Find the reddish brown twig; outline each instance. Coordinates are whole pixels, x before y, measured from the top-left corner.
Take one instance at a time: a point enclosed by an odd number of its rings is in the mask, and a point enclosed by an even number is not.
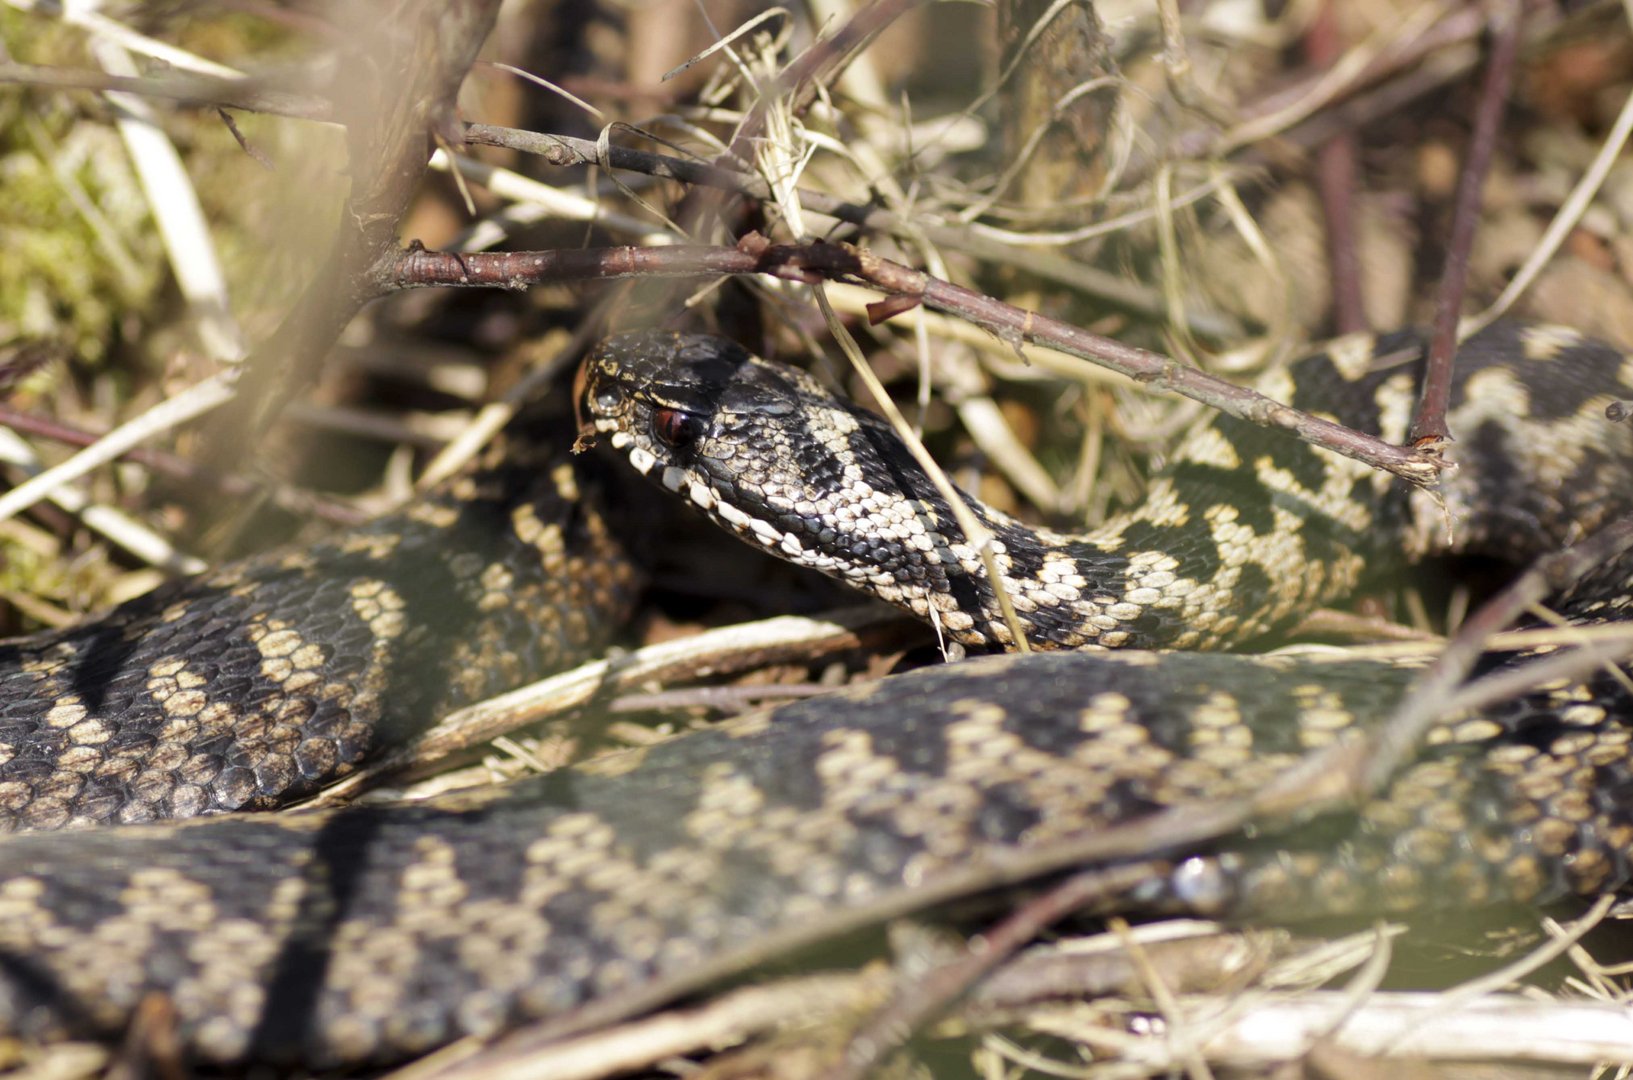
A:
[[[1449,439],[1446,421],[1459,320],[1467,279],[1469,257],[1480,212],[1482,188],[1487,177],[1510,90],[1517,55],[1521,20],[1519,0],[1507,0],[1492,18],[1494,38],[1469,147],[1455,199],[1452,228],[1436,302],[1434,322],[1418,408],[1410,434],[1412,445],[1425,446],[1441,443]]]
[[[629,247],[510,253],[439,253],[411,247],[378,264],[375,284],[381,291],[430,286],[468,286],[518,289],[544,282],[635,277],[679,277],[724,274],[762,274],[802,282],[837,280],[863,284],[959,317],[984,328],[1018,349],[1024,342],[1046,345],[1118,372],[1153,389],[1171,391],[1261,426],[1281,429],[1305,440],[1422,485],[1437,477],[1441,466],[1431,457],[1311,415],[1161,355],[1112,340],[844,244],[771,245],[753,233],[735,247],[681,246],[662,248]]]
[[[923,238],[940,247],[960,251],[995,264],[1021,267],[1031,276],[1048,279],[1125,310],[1156,317],[1168,314],[1161,293],[1115,274],[1042,249],[1020,247],[974,233],[967,228],[907,220],[892,210],[847,201],[821,191],[800,187],[799,196],[803,208],[870,230],[905,238]],[[466,128],[466,141],[540,155],[553,164],[564,167],[597,164],[737,193],[763,201],[772,198],[769,186],[757,175],[710,164],[618,146],[609,146],[604,156],[594,140],[473,123]],[[1231,317],[1190,304],[1185,311],[1186,324],[1195,335],[1221,340],[1236,340],[1245,332]]]
[[[247,156],[269,171],[276,171],[276,165],[268,155],[249,140],[240,128],[233,116],[227,109],[218,107],[215,111],[218,117]]]
[[[1357,146],[1353,129],[1340,130],[1321,145],[1317,153],[1317,175],[1326,231],[1329,276],[1331,281],[1334,328],[1340,335],[1366,330],[1354,211],[1354,188]],[[1337,23],[1336,0],[1327,0],[1306,36],[1306,51],[1312,66],[1323,71],[1336,62],[1344,50]]]

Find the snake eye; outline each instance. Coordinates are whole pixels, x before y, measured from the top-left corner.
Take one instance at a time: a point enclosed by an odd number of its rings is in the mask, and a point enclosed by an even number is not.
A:
[[[596,411],[605,415],[616,413],[622,402],[622,391],[615,385],[603,385],[596,388],[594,392],[594,406]]]
[[[659,408],[652,413],[652,429],[655,436],[662,442],[674,449],[684,449],[694,444],[704,436],[706,429],[705,421],[696,414],[673,408]]]

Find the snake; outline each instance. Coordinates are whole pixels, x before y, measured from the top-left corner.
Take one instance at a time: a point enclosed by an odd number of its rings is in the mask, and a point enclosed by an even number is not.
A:
[[[465,472],[433,488],[404,510],[329,537],[309,548],[273,552],[158,588],[94,620],[0,645],[0,833],[151,821],[282,806],[309,794],[456,708],[574,663],[603,646],[633,603],[638,573],[606,513],[602,483],[549,435],[567,421],[557,408],[541,405],[524,410]]]
[[[1433,492],[1412,491],[1354,460],[1226,416],[1196,428],[1152,477],[1143,503],[1082,534],[1029,527],[965,496],[991,541],[997,583],[936,485],[887,424],[798,371],[718,337],[649,329],[612,336],[585,358],[573,396],[577,421],[520,419],[486,461],[394,516],[297,552],[273,553],[168,587],[79,627],[7,644],[0,665],[0,801],[16,834],[0,839],[0,1039],[118,1041],[153,994],[166,1000],[177,1046],[196,1064],[355,1067],[396,1063],[465,1037],[490,1038],[528,1023],[558,1035],[648,1011],[790,952],[904,913],[985,895],[1027,873],[1079,869],[1097,837],[1165,812],[1258,792],[1311,752],[1370,730],[1407,692],[1416,664],[1323,651],[1228,651],[1274,640],[1304,613],[1452,553],[1524,561],[1590,535],[1630,509],[1633,431],[1605,411],[1633,393],[1633,358],[1566,328],[1500,322],[1468,339],[1457,353],[1451,413],[1458,467]],[[635,582],[601,469],[617,459],[745,541],[916,613],[973,656],[751,714],[531,778],[409,802],[258,814],[319,786],[454,703],[574,660],[628,607]],[[1606,894],[1633,881],[1633,781],[1626,672],[1613,668],[1440,717],[1415,755],[1360,806],[1136,855],[1160,867],[1103,902],[1102,914],[1192,913],[1248,922]],[[1405,440],[1425,346],[1421,334],[1346,337],[1260,380],[1269,395],[1394,442]],[[1625,621],[1633,602],[1633,559],[1612,559],[1548,602],[1568,627]],[[1033,648],[1009,653],[1018,627]]]

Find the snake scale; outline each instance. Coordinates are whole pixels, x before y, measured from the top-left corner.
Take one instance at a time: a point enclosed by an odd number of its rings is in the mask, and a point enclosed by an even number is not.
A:
[[[79,628],[7,645],[0,677],[0,814],[22,833],[0,840],[0,1037],[116,1039],[150,991],[168,996],[182,1046],[200,1063],[382,1064],[539,1017],[570,1027],[646,1009],[790,949],[989,882],[979,871],[1180,805],[1253,792],[1301,756],[1386,713],[1413,674],[1410,665],[1319,655],[1141,651],[1138,646],[1208,650],[1276,631],[1304,612],[1446,547],[1442,507],[1346,459],[1228,419],[1189,435],[1136,510],[1079,537],[1028,529],[981,507],[1023,626],[1041,652],[976,658],[789,705],[537,778],[412,804],[50,830],[274,805],[315,786],[447,705],[571,660],[627,605],[633,577],[598,507],[595,466],[562,455],[563,431],[513,430],[509,459],[451,483],[405,513],[303,553],[266,556],[168,589]],[[1361,810],[1168,855],[1173,871],[1140,884],[1111,906],[1128,914],[1184,911],[1251,919],[1603,893],[1633,878],[1633,702],[1610,671],[1579,685],[1551,685],[1476,715],[1444,716],[1419,754]],[[974,647],[1007,642],[988,580],[927,479],[878,419],[825,395],[809,377],[714,338],[646,332],[612,338],[586,360],[578,402],[580,431],[746,539],[933,619],[945,636]],[[1633,429],[1605,419],[1609,402],[1633,396],[1633,359],[1563,329],[1499,323],[1464,344],[1452,417],[1461,467],[1440,489],[1460,550],[1522,560],[1586,535],[1633,503]],[[1399,442],[1413,404],[1420,340],[1347,338],[1267,379],[1271,395]],[[1579,625],[1627,617],[1633,561],[1622,559],[1552,602]],[[522,614],[543,622],[535,637],[517,633]]]

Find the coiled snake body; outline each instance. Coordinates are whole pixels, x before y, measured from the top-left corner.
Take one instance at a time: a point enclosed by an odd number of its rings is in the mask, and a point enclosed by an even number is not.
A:
[[[797,704],[532,780],[417,804],[15,836],[0,842],[0,1035],[115,1037],[150,990],[169,996],[184,1045],[202,1061],[384,1062],[541,1016],[572,1026],[644,1009],[799,944],[990,885],[1015,858],[1070,854],[1081,840],[1172,806],[1254,792],[1306,752],[1388,712],[1412,670],[1375,661],[1282,655],[1059,652],[972,660]],[[1173,872],[1140,884],[1114,906],[1127,911],[1192,910],[1243,918],[1599,893],[1628,883],[1633,837],[1628,695],[1609,673],[1581,685],[1547,687],[1483,714],[1445,717],[1419,755],[1362,809],[1264,835],[1172,852]],[[349,707],[370,718],[403,627],[365,602],[389,585],[337,586],[370,635],[361,681],[338,679],[328,627],[270,599],[287,585],[263,561],[48,641],[20,645],[0,691],[0,789],[18,824],[47,826],[228,808],[241,788],[213,780],[262,760],[229,742],[172,743],[204,710],[254,718],[296,749],[338,726]],[[709,338],[650,333],[614,337],[586,361],[581,428],[745,538],[934,618],[946,635],[975,646],[1008,638],[982,569],[927,480],[876,419],[823,396],[807,378]],[[1029,530],[988,511],[1009,593],[1034,644],[1209,648],[1261,635],[1389,568],[1439,549],[1447,527],[1439,509],[1350,461],[1231,421],[1193,434],[1138,511],[1079,538]],[[1608,402],[1633,395],[1633,361],[1559,329],[1496,326],[1463,347],[1454,424],[1464,465],[1442,488],[1460,547],[1520,560],[1585,534],[1629,507],[1633,432],[1604,418]],[[627,587],[612,541],[583,500],[529,501],[488,488],[520,543],[495,557],[463,559],[445,544],[446,582],[487,581],[485,589],[444,588],[476,622],[522,563],[542,593],[592,604]],[[1399,441],[1413,401],[1418,343],[1408,336],[1339,343],[1280,377],[1292,402]],[[441,537],[484,487],[478,482],[401,521],[330,544],[333,555]],[[1627,617],[1633,564],[1624,558],[1553,603],[1577,624]],[[267,666],[305,691],[321,730],[279,729]],[[142,785],[84,768],[83,746],[121,739],[113,759],[185,797],[144,798]],[[150,722],[127,729],[85,697],[102,680]],[[254,670],[209,664],[204,638],[241,635]],[[135,752],[143,738],[173,762],[212,759],[165,775]],[[555,460],[551,491],[583,487]],[[267,799],[318,781],[257,786]],[[24,704],[44,686],[56,697],[45,711]],[[378,724],[334,752],[347,761]],[[552,507],[580,525],[543,520]]]

